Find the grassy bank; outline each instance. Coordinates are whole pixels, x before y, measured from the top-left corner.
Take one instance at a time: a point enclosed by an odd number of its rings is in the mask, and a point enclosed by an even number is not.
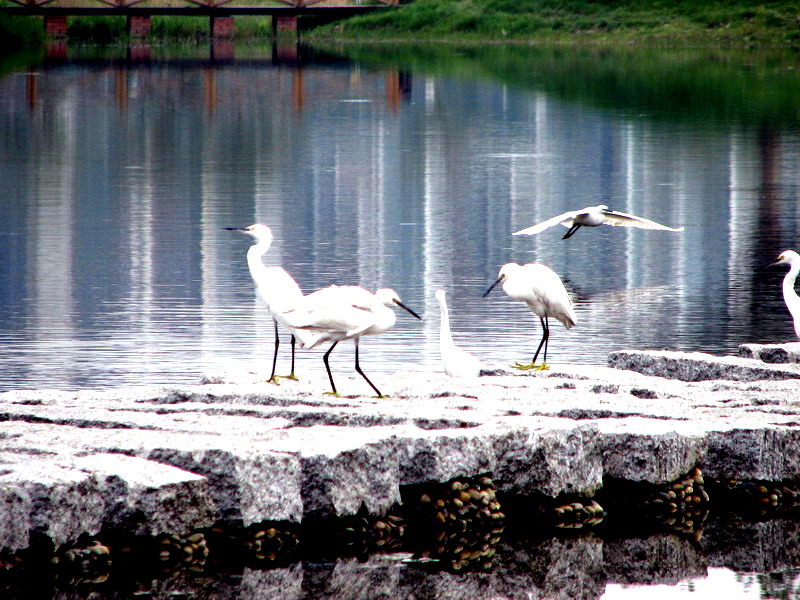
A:
[[[415,0],[398,8],[355,18],[318,29],[313,33],[313,37],[373,39],[441,39],[505,41],[643,43],[667,44],[800,46],[800,3],[781,0],[753,3],[741,0]]]

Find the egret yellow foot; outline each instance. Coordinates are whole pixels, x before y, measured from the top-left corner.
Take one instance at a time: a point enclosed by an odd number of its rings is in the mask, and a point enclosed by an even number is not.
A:
[[[340,398],[341,396],[338,392],[334,392],[330,391],[328,392],[324,392],[324,395],[329,395],[333,396],[337,398]]]
[[[518,362],[513,365],[514,368],[522,370],[530,370],[535,368],[536,367],[535,363],[526,364],[524,363],[520,363]]]
[[[281,378],[288,379],[295,381],[299,381],[298,377],[293,373],[290,374],[285,376],[280,376]]]
[[[278,376],[273,376],[273,377],[265,381],[268,383],[272,383],[276,385],[280,385]]]
[[[515,363],[513,367],[522,370],[534,370],[538,371],[549,370],[550,366],[544,363],[538,366],[534,363],[527,364],[519,363]]]

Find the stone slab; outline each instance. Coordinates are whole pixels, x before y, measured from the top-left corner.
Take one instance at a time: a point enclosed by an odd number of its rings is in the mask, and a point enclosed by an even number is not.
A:
[[[260,378],[211,374],[199,385],[137,387],[71,392],[41,390],[0,393],[0,547],[24,548],[30,530],[41,531],[60,543],[118,521],[149,532],[170,526],[180,531],[216,519],[240,519],[247,525],[266,520],[300,521],[309,516],[344,516],[356,513],[363,504],[373,515],[383,513],[400,499],[400,486],[491,473],[500,490],[528,494],[594,494],[608,477],[661,484],[673,480],[698,466],[711,476],[775,480],[800,478],[800,371],[747,359],[658,352],[612,353],[612,368],[572,365],[532,374],[497,370],[495,375],[463,380],[423,373],[390,375],[380,382],[390,398],[327,396],[324,372],[276,387]]]
[[[758,360],[768,363],[777,364],[800,363],[800,342],[776,344],[744,344],[739,346],[739,357]]]
[[[724,380],[745,381],[800,379],[800,367],[781,367],[746,358],[732,357],[720,357],[698,352],[688,353],[665,351],[617,351],[609,354],[608,363],[609,367],[631,370],[647,375],[690,381]]]

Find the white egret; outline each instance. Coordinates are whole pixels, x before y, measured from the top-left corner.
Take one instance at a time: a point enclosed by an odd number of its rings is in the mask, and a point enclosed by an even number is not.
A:
[[[535,225],[515,232],[511,235],[532,235],[559,224],[569,228],[568,232],[561,239],[566,239],[570,237],[582,226],[594,227],[602,225],[623,226],[653,230],[682,231],[683,227],[674,228],[666,226],[644,218],[608,209],[606,205],[600,205],[566,212]]]
[[[800,268],[800,255],[796,252],[792,250],[784,250],[775,261],[762,268],[787,264],[791,267],[784,277],[782,285],[783,298],[792,317],[796,334],[800,339],[800,298],[795,290],[795,284]]]
[[[539,317],[543,328],[543,337],[529,365],[518,363],[514,366],[521,369],[529,369],[544,370],[549,368],[546,362],[548,340],[550,333],[548,317],[557,318],[568,330],[578,322],[569,296],[559,276],[545,265],[538,263],[528,263],[524,265],[509,263],[501,267],[498,278],[483,295],[485,297],[501,282],[503,289],[510,298],[526,303],[530,310]],[[543,363],[538,367],[534,366],[542,346],[544,346]]]
[[[257,242],[249,247],[247,254],[247,262],[251,276],[256,286],[259,295],[266,305],[273,319],[274,325],[274,352],[271,375],[268,381],[277,383],[275,372],[279,343],[278,324],[288,327],[284,321],[282,315],[283,311],[297,303],[304,296],[299,286],[289,273],[279,266],[268,266],[263,263],[262,257],[270,248],[273,238],[273,234],[268,226],[261,224],[253,224],[247,227],[225,227],[226,230],[241,232],[253,238]],[[292,331],[291,344],[291,372],[288,378],[297,379],[294,372],[295,366],[295,335],[302,336],[297,332]]]
[[[421,319],[418,314],[403,304],[395,291],[387,288],[379,289],[374,293],[358,286],[341,286],[333,285],[314,292],[304,297],[292,308],[285,311],[282,315],[288,325],[298,331],[304,331],[310,334],[307,339],[300,338],[303,348],[314,348],[324,342],[334,342],[325,353],[323,359],[330,382],[333,394],[338,396],[328,361],[329,355],[340,340],[353,339],[355,347],[355,369],[367,382],[379,397],[383,397],[379,389],[373,384],[360,367],[359,360],[359,341],[361,336],[381,334],[394,325],[396,316],[391,306],[400,306],[416,318]]]
[[[470,353],[460,348],[454,343],[451,332],[449,320],[449,315],[444,289],[438,289],[434,294],[439,304],[441,317],[440,328],[440,351],[442,364],[447,375],[454,377],[479,377],[483,364],[479,359]]]

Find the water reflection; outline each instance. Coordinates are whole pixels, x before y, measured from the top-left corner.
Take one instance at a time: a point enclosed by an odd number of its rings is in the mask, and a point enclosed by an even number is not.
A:
[[[421,561],[408,552],[333,559],[316,556],[290,564],[267,565],[268,561],[252,562],[229,571],[227,561],[195,564],[194,570],[177,568],[175,573],[155,571],[142,564],[123,572],[112,569],[112,576],[91,581],[92,573],[79,585],[65,577],[54,585],[47,574],[5,589],[9,598],[58,598],[89,594],[93,598],[117,598],[132,594],[147,597],[200,597],[212,600],[231,598],[270,598],[290,600],[309,598],[400,598],[452,600],[465,598],[523,600],[531,597],[546,600],[565,598],[620,600],[631,598],[727,598],[739,600],[758,598],[796,598],[800,584],[800,573],[792,565],[798,559],[793,536],[797,536],[797,527],[783,520],[757,524],[732,524],[720,528],[709,543],[698,544],[674,534],[658,533],[644,537],[624,538],[587,533],[502,542],[494,556],[494,566],[491,570],[451,571],[434,561]]]
[[[262,47],[170,49],[137,47],[107,51],[69,48],[69,56],[0,78],[0,179],[7,183],[2,207],[0,281],[1,388],[110,386],[123,383],[197,381],[201,372],[228,366],[267,367],[271,322],[257,302],[244,259],[247,242],[221,229],[261,221],[271,225],[277,238],[266,258],[289,269],[306,292],[336,282],[397,289],[404,301],[427,317],[422,325],[403,318],[381,339],[369,339],[367,371],[438,370],[438,311],[432,291],[447,289],[456,341],[491,363],[508,363],[531,356],[540,335],[538,322],[522,306],[503,297],[479,298],[504,262],[540,260],[559,272],[575,298],[579,324],[570,332],[554,327],[549,359],[554,363],[604,363],[608,351],[628,346],[734,353],[739,343],[788,341],[794,334],[780,295],[780,273],[757,274],[753,270],[796,242],[798,231],[798,136],[782,101],[799,87],[800,78],[775,58],[719,61],[716,69],[683,52],[670,55],[669,82],[653,76],[652,56],[527,48],[419,52],[402,65],[376,51],[352,63],[338,55]],[[687,229],[681,234],[601,228],[563,242],[557,229],[522,239],[509,233],[570,208],[598,203]],[[318,352],[303,354],[298,371],[322,373]],[[685,90],[711,83],[706,105]],[[341,351],[337,370],[350,371],[353,357]]]

